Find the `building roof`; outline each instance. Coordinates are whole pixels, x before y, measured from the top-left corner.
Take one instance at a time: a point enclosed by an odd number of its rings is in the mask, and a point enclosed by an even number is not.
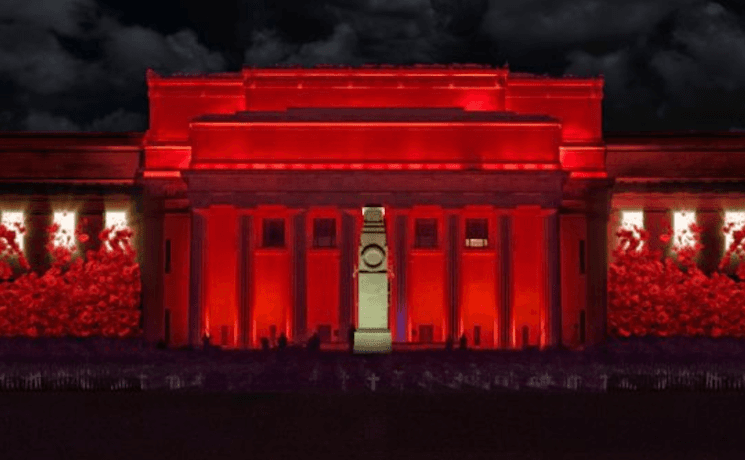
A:
[[[508,112],[466,111],[458,108],[310,108],[291,108],[286,111],[262,112],[245,111],[234,114],[213,114],[197,117],[193,122],[289,122],[400,122],[513,122],[559,124],[559,119],[544,115],[526,115]]]
[[[15,151],[29,151],[76,150],[85,150],[98,149],[102,150],[137,149],[141,148],[144,133],[140,132],[109,133],[93,132],[0,132],[0,152]]]

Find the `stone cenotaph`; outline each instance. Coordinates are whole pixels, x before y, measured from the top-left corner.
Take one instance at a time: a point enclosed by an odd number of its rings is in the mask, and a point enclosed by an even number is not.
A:
[[[363,226],[361,232],[359,250],[359,262],[357,275],[358,289],[358,328],[354,335],[354,353],[390,353],[392,349],[392,337],[388,324],[389,293],[388,260],[384,214],[384,208],[380,206],[368,206],[363,208]]]

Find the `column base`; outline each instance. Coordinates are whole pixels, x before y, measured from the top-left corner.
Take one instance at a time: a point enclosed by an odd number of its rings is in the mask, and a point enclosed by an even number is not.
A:
[[[354,342],[353,353],[357,354],[390,353],[392,350],[392,336],[390,330],[384,329],[365,329],[354,332]]]

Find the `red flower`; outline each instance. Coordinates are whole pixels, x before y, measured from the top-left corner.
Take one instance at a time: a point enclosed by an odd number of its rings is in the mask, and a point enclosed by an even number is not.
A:
[[[72,253],[69,248],[53,246],[51,234],[48,246],[53,260],[51,268],[40,278],[35,272],[21,274],[12,282],[0,283],[0,335],[55,336],[70,334],[77,336],[135,334],[139,319],[137,309],[141,286],[138,278],[122,282],[120,275],[125,267],[136,267],[136,254],[133,250],[119,251],[115,257],[103,248],[98,252],[86,251],[87,262],[80,258],[72,259]],[[25,271],[30,268],[28,262],[13,245],[3,245],[3,235],[9,235],[9,231],[0,224],[0,246],[8,249],[4,256],[13,255],[18,257],[19,264]],[[12,276],[11,266],[0,256],[0,275]],[[118,234],[124,247],[130,248],[128,240],[131,231]],[[77,229],[78,240],[84,242],[87,238]],[[55,225],[48,230],[56,231]]]

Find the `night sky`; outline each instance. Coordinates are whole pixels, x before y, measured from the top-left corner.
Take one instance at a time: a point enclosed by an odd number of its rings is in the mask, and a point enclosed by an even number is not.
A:
[[[149,67],[161,73],[235,71],[244,66],[387,63],[394,64],[435,63],[478,63],[496,66],[508,65],[512,71],[554,75],[605,76],[604,129],[608,131],[661,130],[745,130],[745,2],[738,0],[716,2],[677,0],[153,0],[0,0],[0,129],[27,131],[142,131],[148,128],[145,70]]]

